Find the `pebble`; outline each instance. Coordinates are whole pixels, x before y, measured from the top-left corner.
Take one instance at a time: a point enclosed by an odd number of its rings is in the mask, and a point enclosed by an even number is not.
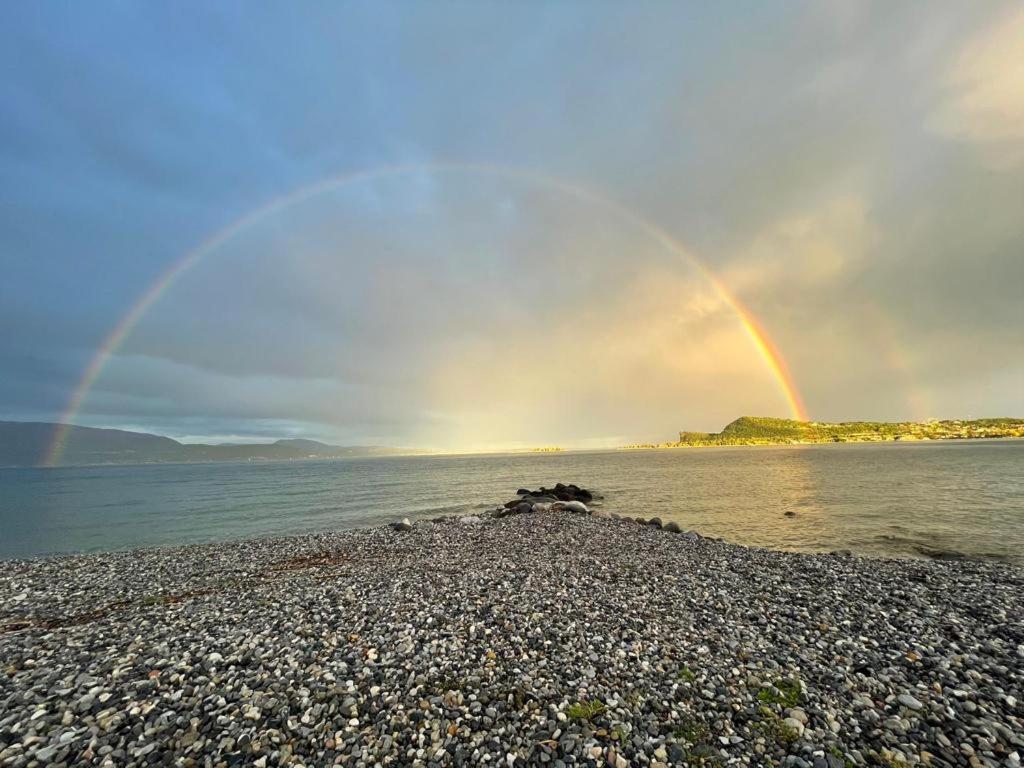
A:
[[[532,514],[470,515],[345,532],[0,563],[0,764],[17,768],[46,765],[307,766],[329,765],[552,766],[783,765],[820,768],[873,765],[877,757],[936,765],[1020,766],[1024,629],[1013,617],[1024,600],[1022,571],[1000,563],[886,560],[777,552],[731,545],[650,517],[643,526],[542,501],[531,505]]]
[[[923,704],[918,700],[909,694],[904,693],[899,695],[897,698],[900,704],[909,709],[915,710],[919,710],[923,708]]]

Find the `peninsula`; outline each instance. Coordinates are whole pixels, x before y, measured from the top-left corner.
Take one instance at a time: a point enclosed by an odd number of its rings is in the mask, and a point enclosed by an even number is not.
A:
[[[721,432],[715,433],[680,431],[678,441],[655,444],[637,444],[624,446],[629,449],[718,446],[771,445],[817,443],[906,441],[1024,437],[1024,419],[1004,418],[918,422],[849,422],[833,423],[807,422],[776,418],[743,416],[728,424]]]

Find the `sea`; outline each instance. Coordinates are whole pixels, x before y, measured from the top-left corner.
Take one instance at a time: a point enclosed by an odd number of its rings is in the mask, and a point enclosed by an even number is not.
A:
[[[658,517],[706,535],[745,545],[806,552],[842,550],[877,557],[994,559],[1024,565],[1024,440],[975,440],[920,443],[876,443],[452,456],[424,456],[271,462],[126,465],[0,469],[0,558],[18,558],[312,533],[379,525],[396,520],[479,513],[513,498],[516,490],[571,482],[594,491],[605,510],[627,516]]]

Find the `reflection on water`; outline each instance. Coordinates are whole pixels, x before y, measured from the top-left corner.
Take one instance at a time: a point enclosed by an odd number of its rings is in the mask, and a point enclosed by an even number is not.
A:
[[[869,444],[448,457],[419,457],[308,462],[0,470],[0,557],[22,556],[53,552],[85,551],[309,532],[376,524],[406,515],[412,517],[477,511],[509,498],[516,488],[572,481],[603,493],[606,509],[630,516],[658,516],[709,535],[744,544],[805,551],[850,550],[871,555],[992,557],[1024,563],[1024,441],[974,441],[908,445]]]

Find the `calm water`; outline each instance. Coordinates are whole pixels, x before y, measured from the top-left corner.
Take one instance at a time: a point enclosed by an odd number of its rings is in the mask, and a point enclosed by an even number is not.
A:
[[[573,482],[605,494],[605,508],[623,514],[653,516],[738,543],[808,551],[847,549],[871,555],[916,556],[952,553],[1024,562],[1024,441],[973,441],[923,444],[870,444],[457,457],[422,457],[269,463],[123,466],[46,469],[0,469],[0,558],[114,549],[330,530],[375,524],[396,519],[484,509],[510,498],[517,487]]]

